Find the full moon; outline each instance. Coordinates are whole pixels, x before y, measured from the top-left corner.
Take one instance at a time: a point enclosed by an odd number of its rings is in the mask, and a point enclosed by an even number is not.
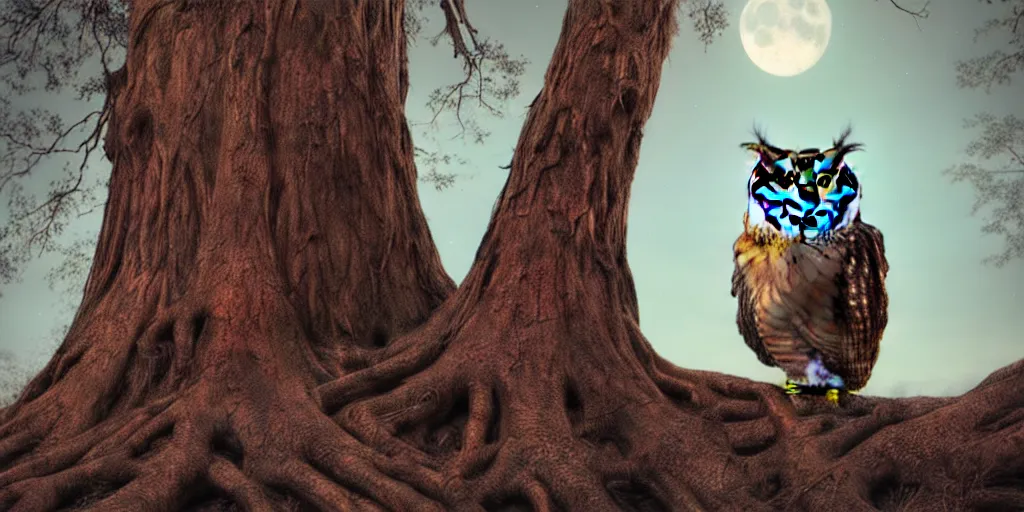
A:
[[[740,35],[743,48],[753,63],[770,74],[787,77],[803,73],[815,65],[826,50],[831,35],[832,21],[830,10],[825,0],[749,0],[742,11],[740,19]]]

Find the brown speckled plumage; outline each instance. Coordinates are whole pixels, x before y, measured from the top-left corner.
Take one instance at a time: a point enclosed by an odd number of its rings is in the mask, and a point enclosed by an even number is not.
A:
[[[734,245],[735,268],[732,280],[732,294],[739,299],[737,323],[746,343],[754,350],[762,363],[782,368],[791,380],[802,381],[809,361],[817,353],[831,372],[842,377],[848,390],[860,390],[867,382],[878,356],[881,337],[887,322],[888,299],[883,281],[888,270],[881,232],[857,217],[851,224],[837,231],[826,240],[804,241],[785,238],[770,229],[750,225],[745,214],[743,232]]]

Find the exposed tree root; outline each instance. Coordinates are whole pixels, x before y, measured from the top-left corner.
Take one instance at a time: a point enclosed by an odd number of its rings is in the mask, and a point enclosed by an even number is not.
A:
[[[323,387],[325,404],[357,400],[330,414],[359,440],[396,459],[411,460],[439,471],[447,483],[438,499],[458,508],[557,510],[660,510],[745,509],[896,510],[968,509],[995,504],[1009,510],[1024,503],[1024,413],[1024,361],[1001,371],[1001,379],[990,379],[963,397],[892,399],[846,395],[838,408],[815,396],[788,397],[780,387],[724,375],[678,368],[652,353],[633,322],[625,322],[638,360],[646,362],[644,375],[598,388],[599,375],[630,375],[624,368],[597,368],[562,360],[557,349],[543,369],[527,363],[538,359],[524,340],[515,351],[487,340],[507,339],[508,331],[492,332],[463,327],[454,338],[425,342],[423,336],[436,331],[430,324],[408,337],[417,343],[406,349],[401,339],[389,358]]]
[[[115,163],[104,224],[82,306],[65,344],[14,406],[0,413],[0,509],[26,512],[80,508],[106,511],[245,510],[628,510],[926,510],[1015,509],[1024,502],[1024,361],[1004,368],[962,398],[889,400],[846,396],[838,409],[815,397],[788,397],[774,386],[707,372],[682,370],[658,357],[640,333],[635,292],[626,259],[626,207],[645,122],[652,111],[661,72],[676,26],[676,0],[571,2],[542,90],[532,105],[505,185],[473,267],[457,292],[443,271],[418,204],[411,141],[402,111],[407,87],[403,2],[134,2],[125,82],[113,95],[107,152]]]
[[[394,356],[323,387],[325,405],[345,400],[362,399],[333,414],[336,420],[361,441],[389,455],[418,462],[438,470],[447,478],[446,500],[457,506],[492,508],[515,502],[528,503],[533,509],[602,510],[629,507],[630,500],[648,500],[664,507],[699,503],[687,489],[676,485],[665,486],[658,497],[653,489],[654,475],[665,468],[643,465],[657,460],[657,453],[643,454],[644,441],[633,438],[629,424],[655,417],[649,408],[671,404],[629,384],[623,388],[632,397],[622,397],[614,404],[592,393],[599,390],[590,383],[589,368],[556,358],[549,373],[530,364],[529,348],[523,346],[520,353],[480,341],[500,339],[474,328],[462,328],[449,342],[444,337],[427,343],[422,336],[433,331],[433,321],[409,337],[418,338],[414,348],[403,348],[405,340],[397,341]],[[667,436],[689,435],[687,426],[669,426]],[[637,455],[633,471],[626,470],[630,455]],[[438,322],[446,321],[445,312],[438,312]],[[391,389],[382,394],[379,385],[390,385]]]
[[[72,506],[105,510],[178,510],[214,501],[257,511],[281,510],[288,503],[324,510],[404,509],[413,504],[417,510],[443,510],[433,498],[442,496],[443,482],[440,475],[411,461],[388,458],[372,451],[350,437],[320,412],[319,407],[306,392],[289,386],[271,387],[255,383],[265,377],[250,376],[248,380],[235,373],[235,388],[260,392],[260,396],[227,395],[224,399],[214,399],[199,390],[219,388],[209,382],[185,390],[174,400],[166,399],[100,423],[67,441],[34,449],[3,466],[0,475],[0,509],[16,511],[50,511]],[[3,440],[8,453],[24,450],[33,440],[20,434]]]
[[[0,411],[0,510],[53,510],[67,507],[153,511],[236,505],[253,510],[303,509],[436,510],[444,482],[436,472],[413,461],[393,460],[360,444],[324,415],[310,388],[333,379],[395,337],[422,323],[455,287],[443,269],[418,202],[412,144],[403,110],[408,84],[403,2],[298,2],[282,1],[178,2],[132,1],[126,62],[108,96],[109,116],[105,148],[113,165],[103,225],[81,307],[64,344],[14,406]]]

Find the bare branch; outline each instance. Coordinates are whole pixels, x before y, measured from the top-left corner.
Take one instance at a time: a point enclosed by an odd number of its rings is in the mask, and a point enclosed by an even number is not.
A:
[[[919,21],[921,19],[927,18],[928,16],[927,5],[928,7],[929,2],[925,2],[925,3],[919,11],[911,11],[900,6],[894,0],[890,0],[891,3],[900,10],[908,14],[910,14],[913,20],[918,31],[921,31],[921,27]]]
[[[442,0],[441,5],[445,18],[445,28],[430,41],[436,45],[442,37],[447,36],[452,46],[454,57],[463,61],[464,78],[452,85],[435,89],[429,96],[427,105],[432,110],[432,118],[427,124],[434,125],[443,112],[452,113],[460,128],[459,136],[465,136],[467,131],[474,142],[482,143],[489,134],[480,128],[463,110],[469,103],[498,118],[505,116],[501,104],[519,95],[520,91],[519,79],[524,73],[528,62],[524,57],[512,58],[503,45],[478,36],[478,31],[469,21],[463,0]]]
[[[513,58],[502,44],[479,36],[479,30],[470,22],[464,0],[441,0],[440,4],[445,20],[444,29],[430,40],[436,46],[445,37],[450,41],[454,58],[462,60],[464,74],[462,79],[450,85],[435,89],[428,96],[427,106],[431,112],[431,117],[427,122],[415,124],[435,129],[440,118],[447,114],[453,117],[460,130],[451,139],[465,139],[481,145],[490,134],[476,121],[475,110],[481,110],[485,113],[498,118],[504,117],[504,104],[520,94],[520,80],[529,62],[523,57]],[[469,163],[463,159],[438,149],[430,150],[416,147],[417,164],[427,171],[420,177],[421,181],[432,184],[439,191],[449,188],[454,184],[457,174],[439,170]],[[426,18],[418,12],[426,5],[427,0],[412,0],[409,5],[417,12],[411,21],[407,5],[407,24],[419,32]]]
[[[907,8],[903,6],[895,0],[889,0],[892,5],[897,9],[911,16],[915,20],[915,24],[919,19],[926,19],[929,15],[928,6],[931,1],[925,1],[923,5],[918,9],[915,10]]]
[[[78,101],[91,101],[97,95],[106,93],[107,78],[118,60],[123,59],[127,43],[128,5],[118,0],[0,0],[0,195],[5,195],[8,219],[0,230],[0,283],[7,283],[16,278],[23,263],[44,253],[61,250],[56,240],[67,224],[94,203],[100,180],[86,168],[101,141],[109,116],[109,106],[106,102],[98,109],[91,109],[68,126],[60,115],[41,107],[31,108],[22,106],[30,103],[45,104],[47,97],[65,96],[68,89],[76,91]],[[40,172],[47,173],[51,168],[62,169],[50,163],[52,158],[74,156],[80,159],[77,167],[63,166],[64,174],[51,182],[43,199],[20,183]]]

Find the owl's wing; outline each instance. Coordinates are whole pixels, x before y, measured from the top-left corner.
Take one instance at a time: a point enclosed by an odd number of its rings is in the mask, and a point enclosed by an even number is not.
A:
[[[739,258],[737,254],[734,258],[735,265],[732,277],[731,295],[738,298],[738,308],[736,318],[738,328],[745,342],[755,353],[761,363],[770,366],[776,366],[776,362],[767,350],[758,330],[757,323],[757,304],[755,295],[744,278],[744,271],[748,269]],[[745,232],[737,242],[734,252],[738,253],[743,251],[739,248],[748,236]]]
[[[803,253],[793,259],[788,278],[790,285],[781,299],[791,305],[793,328],[805,342],[820,353],[827,367],[833,372],[841,376],[849,389],[859,389],[866,384],[878,355],[880,338],[887,323],[888,300],[884,285],[884,278],[888,270],[881,231],[860,221],[858,217],[825,248],[817,249],[801,244],[797,250]]]
[[[852,229],[842,245],[845,261],[843,278],[839,280],[840,297],[846,297],[845,307],[837,307],[837,319],[847,338],[841,360],[834,363],[836,370],[842,372],[849,388],[858,389],[866,384],[878,356],[881,337],[887,324],[888,299],[884,281],[889,267],[885,257],[883,236],[878,229],[859,220],[859,216],[851,225]]]

